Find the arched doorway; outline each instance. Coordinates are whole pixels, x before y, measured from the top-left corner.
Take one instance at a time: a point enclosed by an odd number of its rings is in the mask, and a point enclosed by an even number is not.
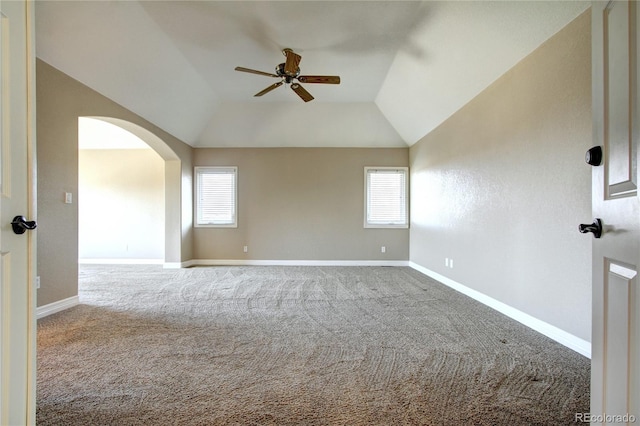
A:
[[[164,182],[147,183],[149,189],[132,187],[123,194],[111,194],[108,201],[119,205],[111,205],[115,215],[100,215],[95,219],[105,218],[103,223],[88,223],[81,217],[79,222],[80,242],[91,241],[85,237],[87,229],[108,234],[110,238],[103,240],[102,253],[112,253],[113,257],[122,259],[122,263],[134,263],[157,259],[161,260],[165,265],[174,263],[180,256],[180,239],[181,235],[180,208],[181,167],[179,158],[164,141],[149,131],[136,124],[121,119],[94,116],[92,117],[79,117],[79,129],[83,128],[83,122],[94,122],[103,133],[113,126],[118,130],[136,138],[156,154],[139,152],[137,161],[152,162],[153,158],[159,156],[163,176],[159,177]],[[83,253],[95,258],[97,253],[101,253],[100,248],[94,247],[86,247],[80,253],[81,258]],[[161,200],[163,211],[158,212],[158,185],[162,186]],[[125,215],[126,205],[122,204],[129,204],[132,208],[131,215]],[[137,160],[128,155],[129,168]],[[159,236],[149,234],[159,232],[163,227],[163,235]],[[109,162],[113,164],[118,161],[111,156]],[[159,170],[152,171],[145,165],[148,172],[157,174]],[[129,233],[135,233],[137,224],[139,234],[125,235]],[[153,247],[154,243],[164,245],[160,248]],[[127,184],[120,179],[120,186]],[[119,227],[115,222],[123,221]],[[150,217],[155,208],[156,214]],[[103,183],[107,188],[109,183]]]

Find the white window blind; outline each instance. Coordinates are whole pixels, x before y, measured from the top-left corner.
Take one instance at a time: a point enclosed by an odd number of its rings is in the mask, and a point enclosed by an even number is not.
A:
[[[237,167],[195,167],[196,199],[196,226],[204,226],[237,227]]]
[[[407,168],[366,167],[365,170],[365,215],[365,227],[395,227],[404,228],[408,227],[408,177]]]

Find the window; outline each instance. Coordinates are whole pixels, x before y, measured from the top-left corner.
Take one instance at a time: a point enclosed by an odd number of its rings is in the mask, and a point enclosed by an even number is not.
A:
[[[195,174],[196,221],[195,226],[200,227],[237,227],[237,167],[195,167]]]
[[[365,167],[365,228],[408,228],[408,167]]]

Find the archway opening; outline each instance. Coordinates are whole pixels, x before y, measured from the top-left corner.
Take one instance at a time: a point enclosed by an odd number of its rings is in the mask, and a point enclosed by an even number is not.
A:
[[[87,263],[170,263],[180,250],[180,230],[179,215],[175,215],[175,205],[179,206],[180,164],[177,155],[159,138],[140,126],[126,121],[107,117],[79,117],[79,189],[78,193],[79,233],[79,262]]]

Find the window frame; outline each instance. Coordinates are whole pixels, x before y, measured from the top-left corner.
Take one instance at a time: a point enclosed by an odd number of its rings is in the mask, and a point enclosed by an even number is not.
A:
[[[364,168],[364,228],[377,228],[408,229],[410,224],[409,213],[409,167],[391,167],[387,166],[381,167],[368,166]],[[389,172],[390,171],[397,171],[403,173],[405,178],[404,189],[404,219],[403,223],[389,223],[369,222],[369,182],[368,175],[370,171],[376,171],[376,170]]]
[[[196,166],[194,170],[194,227],[201,228],[238,228],[238,166]],[[199,176],[202,174],[206,174],[207,172],[221,174],[232,174],[233,176],[234,189],[233,200],[233,221],[231,222],[220,223],[210,222],[201,223],[200,181]]]

